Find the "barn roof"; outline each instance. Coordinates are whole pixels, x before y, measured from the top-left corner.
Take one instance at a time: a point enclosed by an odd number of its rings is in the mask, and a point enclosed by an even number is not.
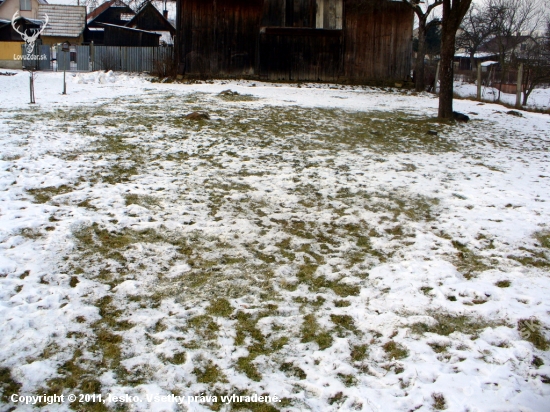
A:
[[[77,37],[81,35],[85,27],[86,6],[74,6],[47,4],[39,5],[38,14],[38,18],[45,21],[45,16],[47,13],[49,19],[48,24],[42,35],[46,36]]]
[[[88,23],[95,19],[96,18],[104,12],[110,8],[113,7],[129,8],[129,6],[121,0],[110,0],[105,2],[89,13],[86,17]]]
[[[142,14],[150,13],[154,14],[161,24],[168,30],[175,33],[175,28],[173,24],[167,19],[163,15],[150,1],[146,1],[136,13],[133,17],[126,25],[128,27],[134,27],[138,24],[139,20],[142,16]],[[147,27],[147,29],[151,29],[151,27]]]

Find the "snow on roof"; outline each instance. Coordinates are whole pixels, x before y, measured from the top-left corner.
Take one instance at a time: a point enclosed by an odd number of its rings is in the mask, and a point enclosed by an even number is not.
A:
[[[39,5],[38,16],[41,20],[45,20],[45,16],[47,13],[49,19],[48,24],[42,35],[47,36],[74,37],[80,36],[85,27],[86,6],[52,5],[49,4],[45,5],[43,4]]]
[[[40,26],[44,23],[42,20],[26,18],[24,17],[19,17],[14,21],[17,22],[22,21],[22,20],[36,25]],[[11,20],[1,19],[0,20],[0,24],[11,24]]]
[[[474,54],[474,58],[478,59],[483,58],[490,57],[495,55],[495,53],[485,52],[478,52]],[[455,53],[455,57],[468,58],[470,58],[470,54],[466,52],[462,52],[460,53]]]
[[[485,67],[490,66],[495,64],[499,64],[498,63],[497,61],[486,61],[481,63],[481,66]]]

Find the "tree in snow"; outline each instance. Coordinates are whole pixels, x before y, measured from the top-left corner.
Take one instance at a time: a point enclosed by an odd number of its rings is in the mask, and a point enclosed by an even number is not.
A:
[[[529,97],[535,88],[542,84],[550,83],[550,18],[545,26],[547,26],[545,35],[540,37],[534,38],[525,51],[521,54],[521,61],[524,65],[523,86],[523,96],[522,105],[526,105]]]
[[[466,15],[460,28],[460,32],[457,37],[457,47],[465,50],[470,55],[471,69],[475,70],[475,55],[483,44],[493,35],[493,26],[487,17],[487,3],[481,5],[475,4],[472,6]]]
[[[426,43],[428,31],[428,20],[433,13],[434,9],[442,4],[444,0],[428,0],[424,1],[418,0],[401,0],[413,10],[418,20],[418,39],[417,54],[414,67],[416,87],[416,91],[424,91],[426,87],[425,80],[425,67]]]
[[[440,76],[440,89],[438,117],[449,119],[453,118],[453,85],[454,75],[453,68],[456,38],[457,31],[461,24],[471,5],[472,0],[443,0],[442,33]]]

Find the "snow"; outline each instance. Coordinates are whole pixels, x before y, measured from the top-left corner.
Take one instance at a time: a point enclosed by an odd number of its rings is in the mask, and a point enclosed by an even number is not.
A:
[[[550,107],[550,88],[546,87],[547,88],[536,88],[530,95],[527,102],[527,107],[540,110],[548,110]],[[459,97],[474,98],[477,96],[477,85],[469,83],[455,82],[454,91]],[[482,86],[482,98],[483,100],[496,102],[499,96],[498,89],[491,87]],[[516,101],[516,94],[502,93],[501,92],[500,97],[501,102],[510,105],[515,105]]]
[[[267,394],[286,400],[272,405],[287,410],[431,411],[438,394],[442,394],[448,411],[548,411],[550,355],[524,338],[535,331],[550,339],[549,252],[542,239],[550,229],[550,172],[549,163],[550,117],[523,111],[521,117],[510,115],[503,105],[455,100],[455,109],[472,117],[470,123],[449,125],[432,121],[437,112],[437,98],[402,90],[313,84],[290,85],[243,81],[218,81],[189,84],[150,83],[145,75],[110,73],[68,74],[67,95],[61,95],[63,73],[39,73],[36,80],[36,105],[28,105],[28,72],[0,78],[0,366],[8,368],[22,395],[36,395],[59,380],[66,393],[94,393],[79,383],[94,380],[104,396],[138,396],[144,401],[128,403],[129,410],[179,410],[168,395]],[[183,117],[193,111],[208,111],[212,119],[195,124]],[[532,96],[534,104],[548,108],[549,90],[541,90]],[[85,371],[76,388],[69,383],[74,362]],[[517,330],[520,319],[538,319],[531,331]],[[214,307],[221,297],[231,304],[228,313]],[[196,401],[184,407],[194,411],[208,410],[206,405]],[[240,93],[236,98],[218,96],[227,89]],[[53,404],[47,410],[68,410],[69,404]],[[451,319],[451,330],[440,332],[444,319]],[[158,402],[147,402],[147,396],[166,396]],[[457,92],[469,94],[470,86],[460,85]],[[19,403],[18,410],[34,410]]]

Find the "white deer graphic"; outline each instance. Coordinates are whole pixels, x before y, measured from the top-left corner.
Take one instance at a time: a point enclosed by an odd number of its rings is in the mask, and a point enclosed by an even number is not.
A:
[[[27,43],[25,47],[28,55],[31,55],[33,52],[35,43],[39,35],[43,32],[46,27],[48,23],[49,19],[47,14],[45,14],[45,21],[40,30],[29,36],[26,31],[24,32],[19,31],[15,25],[15,21],[19,16],[19,11],[16,11],[13,16],[11,24],[14,30],[21,35],[22,39]]]

